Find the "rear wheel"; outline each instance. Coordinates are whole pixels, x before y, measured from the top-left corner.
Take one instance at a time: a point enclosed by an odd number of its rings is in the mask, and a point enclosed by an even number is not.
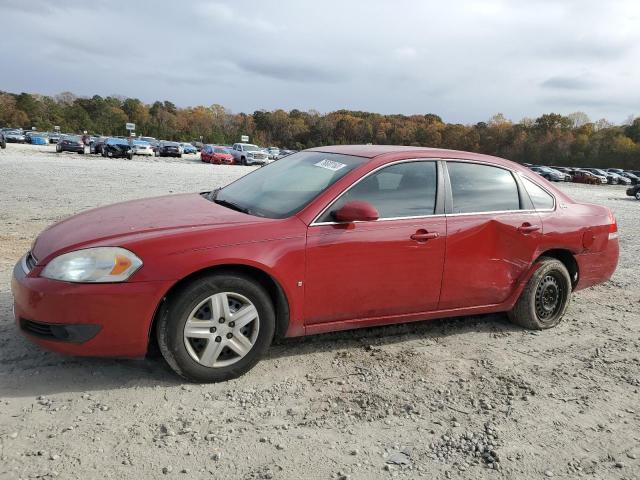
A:
[[[513,309],[507,313],[511,321],[525,328],[537,330],[546,329],[556,326],[561,320],[569,305],[572,289],[571,279],[567,270],[563,263],[556,259],[548,257],[541,257],[536,264],[538,268],[532,276]]]
[[[158,344],[164,357],[173,370],[186,379],[195,382],[212,382],[223,381],[238,377],[252,368],[267,350],[272,341],[275,329],[275,316],[273,306],[263,287],[251,279],[232,274],[205,276],[189,284],[168,300],[167,308],[158,320],[157,331]]]

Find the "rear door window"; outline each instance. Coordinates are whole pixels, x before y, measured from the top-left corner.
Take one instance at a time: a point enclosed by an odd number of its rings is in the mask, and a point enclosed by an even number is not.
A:
[[[546,210],[553,209],[555,204],[554,197],[547,192],[532,181],[525,177],[522,177],[523,183],[528,194],[536,210]]]
[[[447,162],[452,192],[452,214],[469,213],[477,213],[499,211],[520,210],[519,194],[517,184],[511,172],[503,168],[482,164],[463,162]]]

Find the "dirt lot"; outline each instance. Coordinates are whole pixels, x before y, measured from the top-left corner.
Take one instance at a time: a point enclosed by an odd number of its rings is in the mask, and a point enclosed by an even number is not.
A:
[[[611,282],[576,294],[563,324],[548,332],[527,332],[508,323],[504,314],[354,331],[279,342],[253,371],[238,380],[212,385],[183,384],[158,358],[143,360],[76,359],[45,352],[20,337],[13,323],[9,282],[13,264],[27,249],[37,233],[51,223],[81,210],[126,199],[212,188],[247,172],[248,168],[204,165],[195,157],[172,161],[156,159],[113,160],[72,154],[56,155],[51,147],[10,145],[0,153],[0,478],[212,478],[273,479],[472,478],[559,478],[640,479],[640,272],[636,257],[640,252],[640,203],[624,196],[624,187],[561,185],[573,198],[609,205],[617,216],[621,235],[621,263]]]

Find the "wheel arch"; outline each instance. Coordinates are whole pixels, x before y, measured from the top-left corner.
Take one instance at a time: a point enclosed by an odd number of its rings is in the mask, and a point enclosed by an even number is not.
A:
[[[275,338],[280,338],[284,337],[289,326],[290,311],[288,299],[284,290],[278,281],[271,275],[265,271],[255,266],[243,264],[232,263],[230,264],[218,264],[195,271],[174,283],[164,295],[157,306],[148,333],[148,349],[156,339],[155,331],[158,320],[166,311],[166,305],[169,297],[174,294],[187,284],[201,277],[213,274],[238,274],[258,282],[266,289],[269,296],[273,303],[276,315]]]
[[[557,259],[563,263],[570,275],[573,290],[577,284],[579,279],[579,267],[574,255],[570,250],[561,248],[555,248],[544,251],[540,254],[536,260],[536,262],[542,257],[549,257]]]

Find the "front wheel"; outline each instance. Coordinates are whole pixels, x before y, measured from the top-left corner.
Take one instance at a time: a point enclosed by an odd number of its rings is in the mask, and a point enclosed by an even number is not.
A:
[[[194,281],[169,298],[165,310],[158,319],[157,332],[158,344],[164,358],[174,371],[186,379],[195,382],[212,382],[225,381],[240,376],[252,368],[266,352],[272,341],[275,329],[275,313],[270,298],[262,286],[249,278],[231,274],[207,276]]]
[[[508,314],[511,321],[527,329],[539,330],[551,328],[557,325],[561,320],[569,306],[572,290],[571,278],[564,264],[559,260],[548,257],[541,257],[536,264],[537,269],[527,284],[514,307]]]
[[[639,190],[635,193],[635,197],[637,201],[638,199],[640,202],[640,190]]]

